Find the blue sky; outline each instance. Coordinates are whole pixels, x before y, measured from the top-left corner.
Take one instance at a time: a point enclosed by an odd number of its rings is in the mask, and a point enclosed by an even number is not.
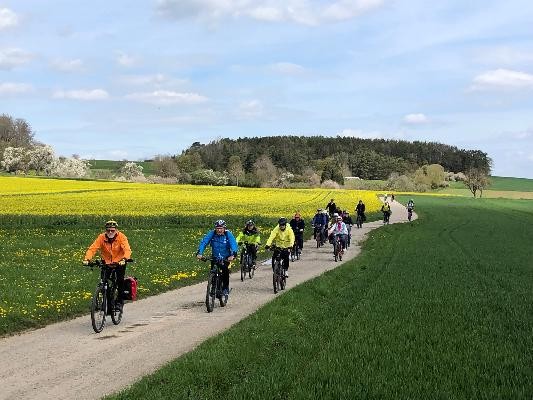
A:
[[[240,0],[74,1],[0,0],[0,112],[26,119],[34,129],[37,139],[53,146],[58,154],[110,159],[144,159],[159,154],[176,154],[195,141],[206,143],[217,138],[295,134],[438,141],[463,148],[484,150],[494,159],[494,175],[533,178],[533,5],[530,0],[484,1],[359,0],[347,1],[299,0]]]

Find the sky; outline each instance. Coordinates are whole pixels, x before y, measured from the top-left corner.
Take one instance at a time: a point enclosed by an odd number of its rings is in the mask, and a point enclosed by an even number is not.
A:
[[[493,160],[493,175],[533,178],[533,5],[530,0],[455,0],[432,2],[417,0],[261,0],[151,0],[140,1],[0,0],[0,112],[29,121],[38,140],[52,146],[59,155],[77,154],[85,158],[142,160],[161,154],[179,154],[194,142],[206,143],[221,138],[291,135],[314,135],[432,141],[487,152]]]

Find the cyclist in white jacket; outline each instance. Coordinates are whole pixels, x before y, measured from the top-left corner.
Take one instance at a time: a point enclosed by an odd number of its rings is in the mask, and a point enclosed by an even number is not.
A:
[[[349,234],[348,229],[346,225],[343,221],[343,220],[342,216],[338,215],[336,219],[336,222],[333,223],[329,229],[328,232],[329,235],[333,235],[333,237],[337,236],[338,240],[340,240],[342,245],[342,249],[345,250],[346,248],[346,243],[348,232]]]

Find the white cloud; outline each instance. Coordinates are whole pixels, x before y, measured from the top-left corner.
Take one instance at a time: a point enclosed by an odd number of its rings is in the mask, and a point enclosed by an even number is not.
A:
[[[105,90],[101,89],[92,89],[90,90],[73,90],[67,91],[59,90],[53,93],[53,98],[58,99],[68,99],[75,100],[90,101],[105,100],[109,98],[109,94]]]
[[[405,115],[403,119],[404,123],[416,125],[419,124],[425,124],[429,122],[429,119],[425,114],[421,113],[413,113],[415,114],[411,114]]]
[[[84,70],[84,65],[82,60],[80,59],[73,59],[71,60],[56,60],[52,63],[52,67],[57,70],[63,72],[80,72]]]
[[[498,90],[510,90],[529,89],[533,89],[533,75],[523,72],[504,69],[498,69],[494,70],[488,71],[475,77],[470,88],[471,91]]]
[[[25,64],[29,62],[32,58],[31,54],[21,49],[15,48],[7,48],[9,49],[0,50],[0,69],[6,69],[8,70]]]
[[[207,102],[208,98],[196,93],[183,93],[166,90],[158,90],[150,92],[145,92],[133,93],[125,96],[127,99],[147,103],[158,105],[189,104],[197,104]]]
[[[160,73],[157,74],[135,75],[125,75],[120,77],[120,81],[125,84],[138,86],[149,85],[157,86],[164,85],[166,86],[171,85],[175,85],[179,86],[188,82],[184,79],[176,79]]]
[[[3,82],[5,83],[0,83],[0,95],[15,95],[28,93],[32,91],[33,87],[29,84],[21,83]]]
[[[486,64],[490,64],[502,66],[502,65],[509,66],[514,66],[522,64],[531,64],[533,61],[533,51],[526,49],[521,49],[509,47],[485,47],[487,48],[478,49],[475,53],[475,59],[479,62]]]
[[[385,0],[341,0],[326,4],[320,0],[264,0],[259,7],[256,1],[250,0],[159,0],[157,4],[157,10],[160,15],[171,19],[200,18],[211,20],[219,20],[225,18],[238,18],[243,16],[267,22],[290,22],[308,25],[318,25],[322,23],[352,19],[363,13],[382,5]]]
[[[118,64],[124,67],[131,67],[137,64],[138,60],[134,57],[123,52],[119,52],[117,56],[116,60]]]
[[[0,8],[0,30],[9,28],[18,25],[19,21],[19,19],[17,15],[11,10],[7,8]]]
[[[270,64],[269,69],[277,73],[279,73],[285,75],[299,75],[305,73],[306,69],[300,65],[288,62],[278,62],[280,63]]]
[[[239,105],[238,115],[243,118],[251,119],[259,117],[264,114],[264,107],[262,103],[256,99],[243,102]]]

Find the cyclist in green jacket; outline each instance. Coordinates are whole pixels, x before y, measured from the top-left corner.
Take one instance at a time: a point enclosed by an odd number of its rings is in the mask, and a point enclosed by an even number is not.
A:
[[[238,235],[236,239],[237,243],[240,245],[244,243],[247,247],[247,251],[251,254],[252,258],[252,262],[254,269],[256,266],[257,251],[261,240],[259,231],[255,225],[254,220],[249,220],[243,229]],[[242,253],[241,255],[241,263],[242,261]]]

